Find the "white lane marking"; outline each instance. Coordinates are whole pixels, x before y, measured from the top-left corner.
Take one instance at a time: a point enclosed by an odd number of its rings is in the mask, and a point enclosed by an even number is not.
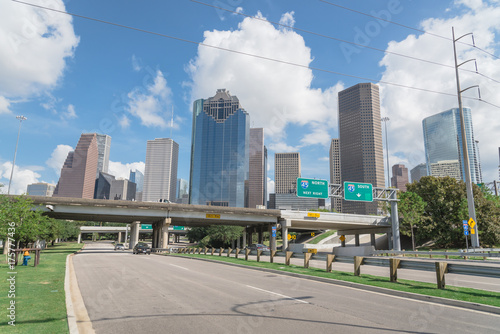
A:
[[[266,290],[255,287],[249,285],[245,285],[248,287],[257,290],[267,293],[275,295],[289,299],[297,301],[303,303],[309,304],[309,302],[298,299],[288,296],[281,294]]]
[[[172,264],[169,265],[182,269],[186,270],[190,270],[189,269],[184,267]]]

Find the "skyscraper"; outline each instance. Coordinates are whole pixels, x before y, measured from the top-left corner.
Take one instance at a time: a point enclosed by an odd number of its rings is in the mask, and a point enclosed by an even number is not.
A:
[[[249,183],[248,208],[256,208],[257,205],[266,205],[267,199],[266,184],[267,186],[267,150],[264,144],[264,128],[251,128],[250,131],[249,156]]]
[[[147,140],[147,145],[145,171],[142,200],[146,202],[170,201],[175,203],[177,176],[179,144],[169,138],[157,138],[156,140]]]
[[[450,174],[449,176],[458,175],[457,179],[461,179],[465,181],[464,166],[464,162],[462,152],[462,137],[460,123],[459,108],[454,108],[426,118],[423,121],[423,126],[425,150],[427,168],[429,175],[433,175],[433,164],[442,164],[445,162]],[[471,109],[464,107],[463,109],[469,159],[471,178],[472,183],[480,183],[480,178],[479,164],[474,136],[471,113]],[[450,169],[452,165],[452,161],[457,161],[455,165],[457,170]],[[442,168],[437,169],[442,171]]]
[[[392,170],[391,185],[394,188],[396,188],[402,191],[406,191],[406,184],[410,182],[409,181],[408,170],[405,165],[401,164],[396,164],[392,166]]]
[[[137,170],[132,171],[131,169],[129,176],[129,180],[132,182],[136,183],[136,191],[138,192],[142,192],[143,190],[144,178],[144,174],[138,170]]]
[[[331,142],[329,159],[330,165],[330,184],[341,184],[340,148],[339,143],[339,138],[334,138]],[[331,200],[332,210],[336,212],[342,212],[342,199],[338,198],[332,198]]]
[[[417,182],[423,177],[428,175],[427,172],[427,167],[425,163],[421,163],[413,168],[410,172],[411,176],[411,182]]]
[[[97,138],[95,133],[89,134],[82,134],[74,151],[69,152],[61,171],[61,176],[54,192],[53,197],[68,197],[92,199],[94,197],[95,179],[98,162],[98,153]]]
[[[111,199],[110,193],[111,189],[111,185],[115,178],[114,176],[107,173],[101,172],[99,172],[99,178],[96,179],[94,194],[94,199]]]
[[[129,200],[127,201],[135,200],[136,192],[136,183],[130,181],[126,179],[118,179],[112,181],[110,189],[110,199],[113,200]]]
[[[379,93],[378,85],[369,83],[361,83],[346,89],[338,93],[339,113],[339,130],[341,174],[342,182],[350,181],[354,182],[369,183],[376,187],[385,187],[382,140]],[[377,202],[370,203],[366,202],[342,201],[342,212],[346,213],[369,214],[378,214]]]
[[[297,178],[301,177],[301,170],[300,153],[296,152],[291,153],[275,153],[275,209],[289,209],[298,210],[317,209],[320,205],[324,206],[324,199],[297,197]]]
[[[278,194],[290,194],[288,193],[296,194],[296,181],[301,175],[300,153],[296,152],[291,153],[275,153],[275,193]]]
[[[98,164],[97,169],[96,178],[99,178],[99,172],[108,173],[109,161],[111,138],[110,136],[101,134],[96,134],[97,143],[98,149]]]
[[[249,151],[249,126],[250,122],[248,113],[243,109],[237,97],[232,95],[225,89],[218,89],[215,96],[207,99],[200,99],[194,102],[193,109],[192,143],[191,150],[190,184],[189,197],[191,204],[243,207],[248,203]]]

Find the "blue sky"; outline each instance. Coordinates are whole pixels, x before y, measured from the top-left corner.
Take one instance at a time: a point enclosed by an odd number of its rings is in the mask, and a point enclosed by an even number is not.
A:
[[[144,168],[147,140],[172,136],[180,145],[178,177],[189,179],[192,100],[213,96],[217,88],[227,88],[250,114],[252,126],[265,128],[271,190],[274,177],[274,152],[300,151],[303,177],[329,178],[328,151],[331,138],[337,136],[337,92],[365,80],[324,72],[331,71],[367,78],[455,94],[454,69],[421,62],[393,55],[398,53],[449,65],[453,64],[452,42],[386,22],[319,1],[279,0],[202,0],[210,5],[261,18],[257,20],[187,0],[169,1],[95,1],[25,0],[31,3],[195,42],[191,43],[36,8],[8,0],[0,1],[0,183],[8,184],[19,123],[14,116],[23,115],[29,119],[23,122],[12,189],[16,193],[25,192],[27,184],[35,182],[57,182],[60,169],[68,151],[76,146],[81,133],[88,132],[106,133],[112,137],[110,173],[127,178],[129,168]],[[334,3],[433,33],[450,37],[452,25],[461,34],[474,32],[477,45],[499,56],[500,6],[499,0],[413,1],[384,0],[370,1],[328,0]],[[410,168],[425,161],[421,120],[425,117],[455,107],[457,98],[381,84],[382,116],[391,117],[388,125],[390,164],[403,163]],[[472,108],[474,127],[480,145],[484,179],[488,182],[498,177],[498,156],[500,121],[500,109],[472,100],[464,100],[464,104]],[[500,81],[500,60],[466,46],[458,46],[460,59],[477,58],[480,73]],[[480,84],[483,99],[500,106],[499,83],[464,71],[461,75],[463,87]],[[308,69],[197,45],[201,43],[312,67]],[[386,53],[344,43],[324,36],[345,40],[392,52]],[[471,90],[464,95],[476,96]],[[282,22],[282,26],[270,22]]]

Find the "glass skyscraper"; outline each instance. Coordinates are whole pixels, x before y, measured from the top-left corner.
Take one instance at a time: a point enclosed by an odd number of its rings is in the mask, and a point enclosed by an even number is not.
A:
[[[459,110],[457,107],[423,119],[423,126],[426,162],[428,175],[433,175],[431,171],[440,169],[435,167],[444,164],[450,165],[453,161],[457,162],[455,167],[457,170],[452,173],[455,176],[461,175],[460,178],[465,181],[464,168],[464,161],[462,153],[462,141],[463,137],[461,132]],[[478,183],[482,182],[479,162],[474,137],[471,113],[471,109],[464,107],[463,109],[469,159],[471,178],[472,183]]]
[[[242,108],[237,97],[232,95],[225,89],[218,89],[215,96],[207,99],[200,99],[195,101],[193,107],[193,117],[189,198],[190,204],[243,207],[248,203],[249,151],[249,144],[250,122],[248,113]]]

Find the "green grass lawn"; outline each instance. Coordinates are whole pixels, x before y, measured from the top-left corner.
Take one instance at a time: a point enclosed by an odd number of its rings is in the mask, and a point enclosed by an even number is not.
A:
[[[15,291],[15,298],[8,298],[9,284],[7,280],[9,277],[8,272],[12,272],[8,266],[4,255],[0,262],[0,269],[2,276],[0,283],[0,312],[3,320],[0,324],[0,332],[17,333],[68,333],[64,285],[66,261],[67,255],[73,253],[81,248],[84,244],[68,243],[59,243],[42,251],[39,265],[34,268],[33,263],[34,255],[27,266],[19,265],[12,271],[16,272]],[[7,324],[8,307],[11,300],[15,301],[16,322],[14,327]]]
[[[293,265],[289,266],[282,264],[263,262],[257,262],[253,260],[246,261],[242,259],[229,258],[224,255],[223,257],[216,256],[192,254],[177,254],[175,255],[210,259],[215,260],[262,268],[267,268],[287,272],[296,273],[319,277],[328,278],[357,283],[419,294],[458,300],[500,307],[500,293],[468,288],[456,287],[447,285],[446,289],[437,289],[435,284],[406,280],[399,280],[396,283],[390,282],[389,277],[381,277],[363,274],[356,276],[352,273],[336,271],[328,273],[323,269],[313,268],[306,269],[302,267]],[[332,266],[335,267],[335,262]]]
[[[322,240],[336,233],[336,231],[335,230],[332,230],[325,232],[319,235],[315,238],[309,242],[307,243],[312,244],[317,244]]]

